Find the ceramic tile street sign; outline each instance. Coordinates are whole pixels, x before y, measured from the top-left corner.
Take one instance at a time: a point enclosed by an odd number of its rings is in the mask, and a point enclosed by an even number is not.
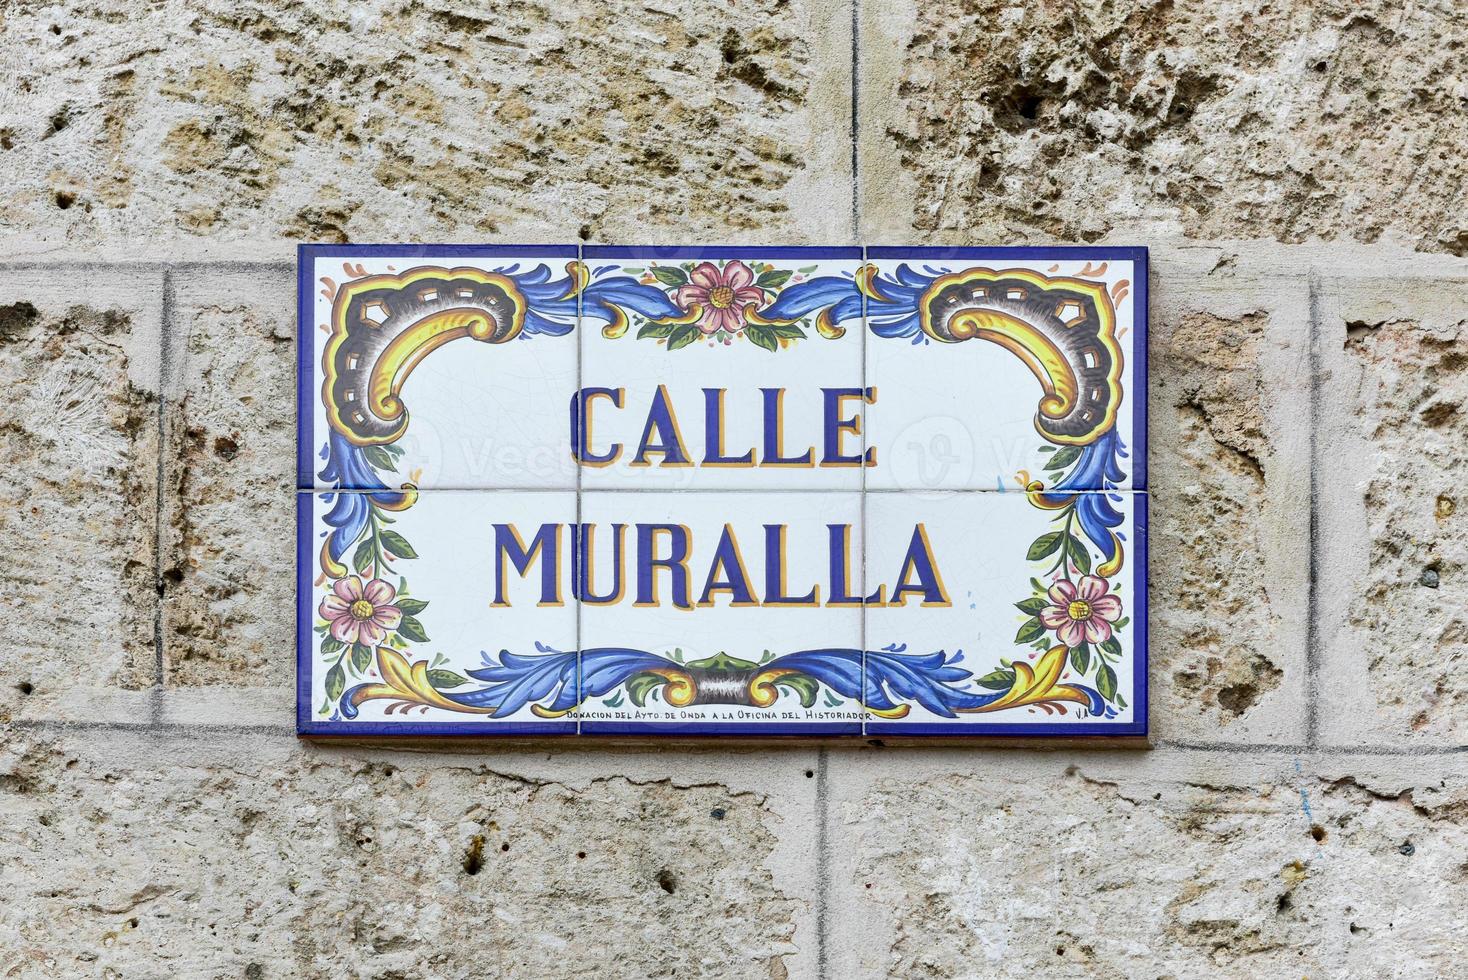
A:
[[[299,271],[298,727],[303,735],[410,736],[1138,736],[1146,733],[1146,250],[1112,248],[644,247],[570,246],[302,246]]]

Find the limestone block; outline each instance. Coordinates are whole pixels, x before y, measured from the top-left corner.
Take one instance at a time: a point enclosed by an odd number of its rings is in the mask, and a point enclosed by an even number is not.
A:
[[[155,679],[156,536],[160,278],[157,274],[56,267],[45,271],[0,271],[0,381],[10,400],[0,430],[0,538],[8,543],[0,569],[0,605],[8,624],[0,643],[6,681],[0,687],[0,714],[90,719],[97,695],[134,704]]]
[[[294,675],[295,306],[292,270],[286,267],[243,272],[181,270],[171,273],[161,529],[163,606],[162,635],[167,685],[275,686],[288,698]]]
[[[1072,6],[999,2],[880,0],[862,3],[861,173],[864,234],[938,241],[1112,240],[1185,236],[1198,239],[1392,240],[1426,251],[1468,254],[1464,209],[1468,164],[1458,150],[1468,139],[1464,76],[1452,42],[1468,24],[1457,0],[1428,0],[1407,14],[1387,0],[1306,4],[1212,3],[1201,0]]]
[[[1154,289],[1150,351],[1149,444],[1151,503],[1151,683],[1153,736],[1208,741],[1294,741],[1306,738],[1306,652],[1309,440],[1299,423],[1309,412],[1307,283],[1297,279],[1240,282],[1227,276],[1174,279],[1163,270]]]
[[[733,976],[784,978],[800,905],[777,885],[770,864],[778,820],[765,796],[711,782],[589,774],[573,782],[523,775],[515,769],[546,770],[546,758],[517,762],[315,748],[284,739],[135,736],[110,732],[111,747],[81,738],[17,737],[0,754],[0,888],[25,900],[0,903],[0,974],[22,976],[232,977]]]
[[[1468,721],[1468,512],[1463,491],[1468,465],[1463,449],[1468,427],[1468,291],[1460,281],[1359,279],[1330,283],[1322,290],[1320,323],[1322,419],[1320,445],[1322,543],[1319,558],[1322,722],[1333,743],[1428,742],[1461,744]]]
[[[15,97],[0,103],[0,136],[10,186],[0,209],[0,231],[78,246],[232,240],[386,241],[623,239],[672,234],[721,240],[742,235],[818,241],[850,235],[850,14],[840,5],[772,0],[735,4],[531,3],[263,3],[106,0],[23,6],[7,11],[2,29],[7,49],[27,52],[14,66]]]
[[[1372,775],[1370,760],[1352,760],[1346,771],[1307,763],[1298,774],[1284,757],[1227,767],[1194,753],[1149,761],[1103,757],[1012,757],[982,765],[887,754],[890,766],[843,804],[842,836],[852,841],[850,863],[835,873],[851,906],[835,945],[834,975],[956,977],[1225,976],[1437,976],[1455,974],[1465,946],[1459,922],[1468,905],[1460,851],[1468,843],[1460,765],[1413,761],[1414,774]]]

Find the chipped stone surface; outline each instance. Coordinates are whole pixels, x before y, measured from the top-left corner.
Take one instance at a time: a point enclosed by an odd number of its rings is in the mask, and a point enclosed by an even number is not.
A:
[[[289,544],[294,534],[294,314],[289,281],[236,276],[196,283],[172,279],[175,343],[166,411],[163,530],[163,645],[166,683],[184,685],[218,684],[290,686],[294,675],[294,561]]]
[[[1468,431],[1468,319],[1425,324],[1405,317],[1406,309],[1387,310],[1348,303],[1330,323],[1327,337],[1342,362],[1343,383],[1332,388],[1333,403],[1353,438],[1345,449],[1360,455],[1338,489],[1364,509],[1364,521],[1354,533],[1360,571],[1350,577],[1350,601],[1341,603],[1340,655],[1327,664],[1327,690],[1345,693],[1365,710],[1346,713],[1358,738],[1363,730],[1412,739],[1461,741],[1468,718],[1468,529],[1463,488],[1468,469],[1462,446]]]
[[[1396,240],[1426,251],[1468,254],[1464,210],[1468,164],[1457,150],[1468,140],[1467,87],[1455,46],[1468,26],[1468,15],[1456,0],[1430,0],[1406,10],[1391,2],[1303,4],[1168,2],[1087,5],[884,1],[863,4],[865,62],[862,175],[868,228],[880,235],[908,230],[941,240],[1096,239],[1115,230],[1205,238]]]
[[[435,0],[341,4],[138,3],[132,0],[97,3],[20,4],[0,22],[7,48],[28,54],[12,66],[11,98],[0,101],[0,137],[10,185],[0,212],[0,231],[81,245],[122,239],[453,240],[498,237],[617,238],[649,227],[727,236],[780,227],[785,237],[824,239],[849,234],[849,16],[818,4],[762,0],[753,4],[493,3],[469,9]],[[826,218],[813,227],[792,220],[792,207],[822,203],[804,214]]]
[[[392,977],[554,976],[665,977],[704,976],[785,977],[799,905],[776,885],[768,865],[776,820],[762,795],[661,777],[638,782],[613,773],[566,783],[498,770],[495,762],[288,746],[285,751],[252,741],[253,752],[195,748],[196,758],[168,758],[193,740],[165,739],[131,743],[146,756],[93,752],[87,743],[30,736],[13,739],[0,753],[0,887],[27,900],[0,903],[0,975],[35,977],[101,976]]]
[[[853,840],[852,885],[868,940],[840,965],[858,975],[946,977],[1257,976],[1439,976],[1457,973],[1466,942],[1453,923],[1468,912],[1468,886],[1459,852],[1468,843],[1463,794],[1399,779],[1378,784],[1335,775],[1236,774],[1206,778],[1148,778],[1112,761],[1053,758],[975,773],[887,776],[844,806],[844,833]]]
[[[8,544],[0,569],[0,602],[7,624],[0,646],[6,677],[0,689],[0,714],[58,704],[83,689],[135,690],[153,685],[155,670],[154,630],[157,439],[157,278],[145,279],[134,288],[114,280],[107,295],[86,296],[55,276],[0,275],[0,380],[9,402],[0,431],[0,535]]]
[[[1153,709],[1161,730],[1198,737],[1280,735],[1299,737],[1300,727],[1260,709],[1275,701],[1288,668],[1302,679],[1304,663],[1283,641],[1293,599],[1284,582],[1275,581],[1270,567],[1269,528],[1285,515],[1273,513],[1268,481],[1275,478],[1273,399],[1267,395],[1265,359],[1270,315],[1258,309],[1228,314],[1170,309],[1155,317],[1151,344],[1150,453],[1152,571],[1152,661]],[[1295,528],[1296,547],[1307,547],[1306,528]]]

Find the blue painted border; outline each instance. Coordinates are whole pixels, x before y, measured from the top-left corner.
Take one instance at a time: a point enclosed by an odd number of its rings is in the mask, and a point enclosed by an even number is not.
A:
[[[1132,259],[1134,266],[1134,337],[1132,345],[1133,368],[1131,378],[1133,405],[1133,433],[1132,484],[1135,489],[1144,491],[1148,490],[1148,370],[1150,321],[1149,298],[1149,255],[1146,247],[1131,250],[1138,254]]]
[[[1148,729],[1148,614],[1147,372],[1150,317],[1149,256],[1146,247],[1035,246],[1031,247],[951,247],[695,246],[423,245],[300,245],[297,250],[297,705],[297,731],[300,736],[503,737],[574,734],[755,737],[844,736],[898,736],[1021,737],[1146,736]],[[317,257],[427,256],[615,259],[634,258],[758,258],[983,260],[987,259],[1034,260],[1052,257],[1133,262],[1136,294],[1133,351],[1134,430],[1133,479],[1133,493],[1133,581],[1137,643],[1132,695],[1133,721],[1125,724],[1079,723],[1044,725],[904,724],[890,722],[789,724],[743,723],[502,722],[454,723],[319,722],[312,720],[311,690],[313,545],[314,457],[314,270]]]
[[[731,259],[795,259],[799,258],[860,261],[863,257],[863,249],[859,246],[782,246],[776,247],[754,246],[637,246],[587,245],[582,251],[583,260],[604,259],[695,259],[708,258]]]
[[[408,245],[401,244],[304,244],[297,246],[300,258],[335,257],[435,257],[439,256],[466,257],[577,258],[579,253],[579,246],[552,244],[496,245],[449,244]]]
[[[1132,557],[1132,588],[1137,598],[1133,613],[1136,660],[1130,701],[1134,720],[1125,723],[1091,722],[1020,724],[986,724],[959,720],[927,723],[866,722],[863,733],[869,737],[895,737],[910,736],[976,738],[996,737],[1001,738],[1024,737],[1028,738],[1102,736],[1123,737],[1145,736],[1148,731],[1148,687],[1147,674],[1149,662],[1147,585],[1148,577],[1148,493],[1141,491],[1107,491],[1113,493],[1124,493],[1133,498],[1132,529],[1134,553]]]
[[[313,368],[316,343],[314,334],[313,293],[316,246],[298,245],[297,262],[297,489],[315,488],[313,455],[315,406],[314,377]]]
[[[296,722],[298,734],[308,734],[318,725],[311,720],[312,704],[311,658],[313,650],[311,627],[312,582],[315,566],[312,543],[314,493],[296,490],[296,561],[297,565],[296,640],[297,703]]]

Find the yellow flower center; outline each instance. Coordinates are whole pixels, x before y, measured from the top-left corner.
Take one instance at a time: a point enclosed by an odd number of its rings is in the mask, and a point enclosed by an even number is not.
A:
[[[728,308],[733,305],[734,296],[734,292],[732,288],[727,286],[719,286],[712,289],[709,294],[709,301],[712,306],[721,309]]]
[[[360,620],[365,620],[369,619],[373,616],[375,611],[373,605],[364,599],[360,599],[351,603],[349,610],[352,616]]]
[[[1088,620],[1092,615],[1091,606],[1087,603],[1080,600],[1075,600],[1070,603],[1067,609],[1067,613],[1070,618],[1075,621],[1081,621]]]

